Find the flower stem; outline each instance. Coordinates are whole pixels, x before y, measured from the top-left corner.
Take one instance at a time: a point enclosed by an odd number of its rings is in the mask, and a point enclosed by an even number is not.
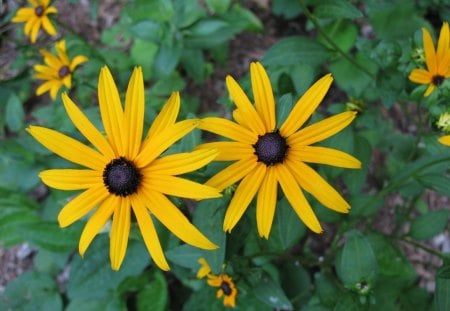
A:
[[[357,62],[339,47],[333,40],[324,30],[320,24],[318,20],[308,9],[305,4],[303,0],[299,0],[300,4],[305,15],[314,25],[321,34],[326,41],[331,45],[336,52],[337,52],[344,58],[351,63],[356,67],[367,75],[374,80],[376,79],[375,75],[368,70],[368,69],[361,65]]]
[[[405,237],[400,237],[399,240],[405,242],[423,250],[443,260],[449,260],[450,258],[450,254],[448,254],[442,253],[431,248],[427,246],[421,244],[409,238]]]

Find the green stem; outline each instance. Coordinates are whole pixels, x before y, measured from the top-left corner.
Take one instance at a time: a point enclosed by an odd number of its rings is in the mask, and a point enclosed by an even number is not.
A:
[[[405,237],[400,237],[399,240],[410,244],[427,252],[443,260],[449,260],[450,258],[450,254],[445,254],[435,250],[427,246],[421,244],[409,238]]]
[[[337,52],[344,58],[351,63],[356,67],[367,75],[374,80],[376,79],[375,75],[368,70],[357,62],[339,47],[333,40],[324,30],[320,24],[318,20],[308,9],[305,4],[303,0],[299,0],[300,4],[305,15],[314,25],[321,34],[326,41],[331,45],[336,52]]]

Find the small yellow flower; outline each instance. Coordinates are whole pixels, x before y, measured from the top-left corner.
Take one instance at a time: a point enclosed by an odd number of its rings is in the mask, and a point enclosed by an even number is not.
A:
[[[441,130],[446,133],[449,133],[450,131],[450,113],[446,112],[440,115],[439,119],[436,123],[436,126]]]
[[[221,118],[212,117],[201,120],[199,128],[228,138],[233,141],[207,143],[197,147],[198,150],[214,148],[221,152],[214,161],[237,161],[213,176],[206,184],[222,190],[240,181],[226,212],[223,227],[224,231],[231,231],[240,219],[254,197],[257,196],[256,217],[259,235],[268,239],[275,212],[279,184],[289,202],[301,220],[314,232],[322,232],[322,227],[303,193],[302,188],[318,199],[324,206],[342,213],[347,213],[350,207],[337,191],[332,187],[306,163],[316,163],[348,168],[360,168],[361,164],[356,158],[339,150],[311,145],[321,141],[337,133],[350,124],[357,114],[353,111],[347,111],[300,129],[305,124],[324,97],[333,80],[330,74],[325,75],[310,88],[298,101],[284,123],[277,127],[275,112],[275,102],[269,78],[261,63],[252,63],[250,67],[252,88],[255,102],[255,107],[250,101],[236,81],[230,75],[225,79],[230,95],[237,107],[233,112],[234,122]]]
[[[236,303],[236,298],[238,291],[232,279],[229,275],[223,273],[218,276],[214,275],[208,275],[208,279],[207,282],[209,286],[215,287],[219,287],[219,289],[215,297],[220,298],[224,295],[224,306],[229,307],[235,307]]]
[[[428,96],[433,92],[435,88],[442,84],[444,80],[450,76],[450,37],[449,26],[447,22],[443,23],[440,33],[436,50],[431,36],[427,29],[422,28],[423,36],[423,42],[427,69],[415,69],[409,74],[409,79],[415,83],[429,85],[424,95],[424,96]]]
[[[63,85],[69,89],[72,83],[72,74],[77,66],[87,61],[87,57],[80,55],[76,56],[71,60],[67,53],[65,40],[62,40],[56,43],[57,56],[45,50],[41,50],[40,52],[44,58],[45,65],[35,65],[34,69],[37,73],[33,76],[37,79],[46,81],[37,88],[36,93],[39,96],[49,91],[53,101],[55,99],[59,90]]]
[[[155,217],[179,238],[188,244],[205,249],[214,249],[218,247],[205,237],[167,197],[167,195],[196,199],[212,198],[221,196],[216,189],[175,176],[193,171],[209,163],[218,153],[214,150],[205,150],[161,156],[168,148],[195,128],[199,121],[195,119],[176,122],[180,106],[180,98],[178,92],[173,93],[151,126],[145,139],[142,141],[145,103],[143,75],[140,67],[135,68],[130,79],[123,109],[118,91],[108,67],[102,67],[100,74],[98,88],[99,108],[106,137],[92,124],[65,92],[62,96],[63,103],[69,117],[75,126],[87,139],[93,148],[59,132],[39,126],[31,126],[26,130],[44,146],[64,159],[85,167],[87,169],[52,169],[41,172],[39,176],[46,185],[60,190],[82,190],[84,191],[63,207],[58,216],[60,227],[67,227],[92,211],[79,240],[79,252],[83,256],[92,241],[108,220],[112,218],[110,238],[110,256],[112,269],[118,270],[125,256],[131,224],[131,213],[135,216],[146,246],[155,263],[163,270],[169,270],[169,266],[163,253],[153,221]]]
[[[50,0],[28,0],[28,1],[32,7],[27,7],[19,9],[16,14],[12,20],[12,22],[16,23],[20,23],[25,22],[24,31],[25,35],[29,36],[31,43],[35,43],[41,26],[49,35],[53,36],[57,33],[53,25],[48,17],[49,14],[53,14],[57,13],[57,8],[50,6]]]
[[[450,146],[450,135],[445,135],[447,136],[443,136],[438,139],[440,143],[444,144],[445,145]]]
[[[204,257],[198,259],[198,262],[201,266],[197,273],[197,278],[201,279],[202,278],[203,278],[211,273],[211,269],[209,265],[206,261]]]

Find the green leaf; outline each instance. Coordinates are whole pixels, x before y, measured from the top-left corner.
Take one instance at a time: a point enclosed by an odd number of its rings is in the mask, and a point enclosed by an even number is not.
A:
[[[226,12],[230,6],[231,1],[229,0],[205,0],[205,2],[210,10],[214,13],[222,14]]]
[[[336,264],[337,272],[339,277],[347,288],[352,289],[362,294],[367,294],[370,290],[377,275],[377,264],[375,255],[370,244],[364,236],[358,230],[353,230],[349,232],[347,240],[343,248],[341,257]]]
[[[5,118],[6,124],[11,131],[16,132],[20,130],[24,127],[24,112],[22,104],[20,100],[14,93],[10,93],[10,95],[6,103],[5,112],[6,116]]]
[[[137,64],[142,67],[143,70],[144,80],[148,80],[151,76],[156,54],[158,50],[158,46],[155,43],[143,41],[138,39],[136,39],[130,51],[130,55],[133,63]]]
[[[292,109],[294,105],[292,95],[289,93],[280,97],[276,104],[276,110],[277,128],[280,128],[292,110]]]
[[[431,189],[440,193],[447,196],[450,196],[450,181],[448,177],[443,175],[444,174],[425,174],[417,177],[416,179],[427,188]]]
[[[149,283],[141,290],[137,293],[137,310],[140,311],[152,310],[155,311],[162,311],[166,310],[167,305],[168,301],[168,292],[167,283],[165,278],[161,271],[157,270],[154,270],[153,277],[154,279]]]
[[[230,24],[223,20],[215,18],[208,19],[202,19],[196,23],[185,32],[184,42],[186,47],[193,48],[212,48],[220,45],[225,43],[233,37],[235,32],[233,28]]]
[[[183,244],[185,245],[178,246],[168,250],[165,254],[168,260],[182,267],[188,268],[194,271],[198,270],[200,268],[200,264],[198,263],[198,259],[204,256],[204,252],[200,249],[187,244]]]
[[[447,264],[440,267],[436,274],[436,279],[435,284],[436,282],[435,298],[434,303],[435,301],[436,309],[438,311],[445,311],[450,310],[450,265]]]
[[[199,83],[204,81],[207,73],[206,68],[206,63],[202,51],[197,49],[185,49],[181,57],[181,62],[188,75],[195,81]]]
[[[285,0],[275,0],[271,1],[274,14],[283,16],[287,19],[291,19],[297,17],[302,11],[299,1]]]
[[[169,21],[173,19],[174,15],[173,1],[159,0],[154,0],[150,1],[146,0],[138,0],[134,1],[125,7],[124,13],[130,17],[135,21],[144,20],[153,20],[159,22]]]
[[[316,291],[320,300],[324,306],[333,307],[336,305],[339,299],[343,295],[343,290],[330,278],[326,275],[322,273],[317,273],[315,276],[315,285]]]
[[[253,291],[257,298],[268,305],[275,308],[279,309],[288,310],[292,310],[293,308],[292,304],[286,296],[281,287],[268,276],[264,274],[257,284],[253,284]]]
[[[319,5],[316,6],[314,13],[318,18],[334,18],[332,19],[346,18],[350,19],[359,18],[363,16],[361,12],[353,5],[349,2],[345,0],[328,0],[324,1],[321,1]]]
[[[431,238],[436,235],[445,230],[446,226],[447,226],[450,212],[447,210],[438,210],[429,212],[416,218],[411,222],[410,236],[418,240],[423,240]]]
[[[163,31],[161,27],[161,24],[152,20],[142,20],[132,25],[129,29],[130,32],[136,37],[145,41],[156,42],[158,42],[161,38]]]
[[[96,311],[100,310],[105,311],[128,311],[127,307],[124,301],[119,297],[115,295],[109,295],[109,296],[99,299],[88,298],[88,299],[81,297],[77,297],[71,300],[65,311]]]
[[[155,56],[153,68],[156,77],[166,77],[172,73],[175,69],[179,62],[181,56],[182,48],[181,43],[178,43],[171,46],[165,44],[161,45]]]
[[[40,220],[35,213],[29,210],[23,209],[13,211],[7,214],[0,215],[0,240],[2,245],[8,247],[17,244],[26,240],[23,236],[23,232],[22,230],[26,225],[36,223]],[[1,209],[4,209],[3,205]]]
[[[291,37],[283,38],[275,44],[267,51],[262,60],[264,64],[269,66],[274,65],[286,65],[284,66],[294,65],[299,63],[314,66],[320,66],[326,61],[327,61],[330,55],[329,51],[321,44],[311,38],[300,36],[293,36]]]
[[[291,301],[295,301],[297,305],[301,305],[306,302],[306,299],[309,295],[310,290],[311,286],[311,279],[307,270],[302,266],[298,260],[294,260],[284,263],[279,268],[281,280],[281,285],[285,292],[287,296]]]

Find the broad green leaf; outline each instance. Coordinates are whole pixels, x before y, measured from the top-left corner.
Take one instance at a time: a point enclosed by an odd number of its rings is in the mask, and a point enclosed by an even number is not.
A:
[[[445,230],[448,223],[450,211],[446,210],[442,209],[443,210],[431,211],[414,219],[411,224],[411,228],[409,233],[412,238],[419,240],[423,240],[431,238],[436,235]]]
[[[149,283],[142,289],[138,292],[137,297],[137,310],[140,311],[152,310],[153,311],[162,311],[166,310],[168,301],[168,294],[167,283],[165,278],[161,271],[155,269],[153,275],[153,280]]]
[[[292,304],[286,296],[281,287],[267,275],[264,274],[258,283],[252,285],[253,291],[257,298],[268,305],[278,309],[288,310],[292,310],[293,308]]]
[[[205,2],[210,10],[214,13],[221,14],[225,13],[228,9],[230,5],[231,1],[229,0],[205,0]]]
[[[276,112],[277,128],[280,128],[290,113],[294,105],[292,95],[289,93],[280,97],[276,104]]]
[[[321,44],[311,38],[300,36],[293,36],[291,37],[283,38],[271,47],[265,54],[262,60],[264,64],[269,66],[274,65],[286,65],[284,66],[294,65],[299,63],[306,64],[313,66],[320,66],[326,61],[327,61],[330,55],[329,51]]]
[[[186,47],[193,48],[201,48],[206,49],[215,47],[225,43],[231,39],[234,36],[235,32],[234,28],[227,22],[223,20],[219,19],[214,19],[203,19],[199,21],[187,30],[185,32],[184,42]]]
[[[200,268],[200,264],[198,263],[198,259],[204,256],[204,252],[200,249],[186,244],[184,244],[173,248],[166,251],[165,254],[168,260],[182,267],[190,269],[194,271],[198,270]]]
[[[333,38],[334,43],[342,50],[346,53],[349,53],[356,43],[358,38],[359,31],[359,27],[351,21],[347,20],[336,20],[335,22],[324,26],[324,33],[329,37]],[[334,47],[325,39],[321,33],[318,36],[318,41],[331,50],[334,50]]]
[[[134,21],[146,20],[149,19],[158,22],[171,21],[174,15],[173,1],[159,0],[154,0],[150,1],[146,0],[138,0],[132,2],[131,5],[127,5],[124,9],[124,13],[130,17]]]
[[[197,49],[185,49],[181,57],[181,62],[188,75],[192,78],[198,83],[203,82],[206,77],[207,73],[206,69],[207,69],[205,60],[202,51]]]
[[[128,311],[125,301],[119,297],[115,295],[110,295],[104,298],[98,299],[77,297],[71,300],[65,311],[96,311],[100,310],[105,311]]]
[[[170,45],[162,44],[157,52],[154,60],[153,69],[156,77],[166,77],[170,75],[175,69],[179,62],[181,55],[182,49],[181,42],[168,46]]]
[[[323,305],[328,307],[332,307],[336,305],[340,297],[343,293],[343,290],[330,278],[326,275],[322,273],[318,273],[314,276],[315,282],[315,286],[316,292],[320,300]]]
[[[361,12],[353,5],[349,2],[345,0],[327,0],[325,1],[321,1],[319,5],[315,6],[314,13],[318,18],[331,18],[335,19],[346,18],[350,19],[359,18],[363,16]]]
[[[271,1],[273,13],[277,15],[281,15],[285,17],[287,19],[292,19],[298,16],[302,11],[299,1],[285,0],[275,0]]]
[[[162,35],[162,31],[161,24],[152,20],[142,20],[131,26],[130,25],[129,31],[135,36],[140,39],[147,41],[154,42],[158,42],[160,39]]]
[[[135,64],[139,64],[139,66],[142,66],[143,72],[144,80],[148,80],[152,74],[152,68],[154,64],[156,54],[158,50],[158,45],[152,42],[146,42],[135,38],[133,45],[130,50],[130,54],[131,58]]]
[[[374,214],[378,212],[378,210],[382,207],[384,202],[384,198],[376,195],[359,194],[349,197],[349,203],[351,207],[348,217],[353,218],[358,218],[362,217],[363,218]]]
[[[447,264],[440,267],[436,275],[435,284],[436,282],[435,297],[434,301],[435,303],[437,311],[445,311],[450,310],[450,265]]]
[[[353,137],[355,141],[354,143],[352,155],[356,157],[361,163],[361,169],[353,169],[349,170],[343,174],[343,178],[347,187],[349,191],[353,195],[357,195],[363,192],[362,190],[366,179],[369,168],[369,164],[372,156],[372,149],[370,143],[364,137],[358,136]]]
[[[338,275],[346,287],[354,290],[361,294],[368,294],[377,275],[377,264],[375,255],[370,244],[364,236],[358,230],[353,230],[348,233],[347,241],[344,245],[340,259],[336,265]]]
[[[300,305],[304,303],[310,294],[311,284],[311,280],[310,276],[308,272],[301,264],[298,260],[292,260],[285,263],[278,268],[280,275],[281,281],[281,285],[290,301],[294,302],[295,300],[296,305]]]
[[[7,214],[0,215],[0,240],[2,245],[6,247],[12,246],[21,242],[27,241],[26,238],[24,238],[22,229],[29,224],[34,224],[38,223],[39,219],[33,211],[26,209],[12,211]],[[3,205],[1,209],[4,209]]]
[[[6,124],[11,131],[16,132],[20,130],[24,127],[24,112],[22,104],[19,99],[14,93],[10,93],[10,95],[6,103],[5,112],[6,116],[5,117]]]
[[[442,194],[450,197],[450,181],[449,177],[448,177],[443,174],[423,174],[425,175],[418,176],[416,179],[427,188],[434,190]]]

